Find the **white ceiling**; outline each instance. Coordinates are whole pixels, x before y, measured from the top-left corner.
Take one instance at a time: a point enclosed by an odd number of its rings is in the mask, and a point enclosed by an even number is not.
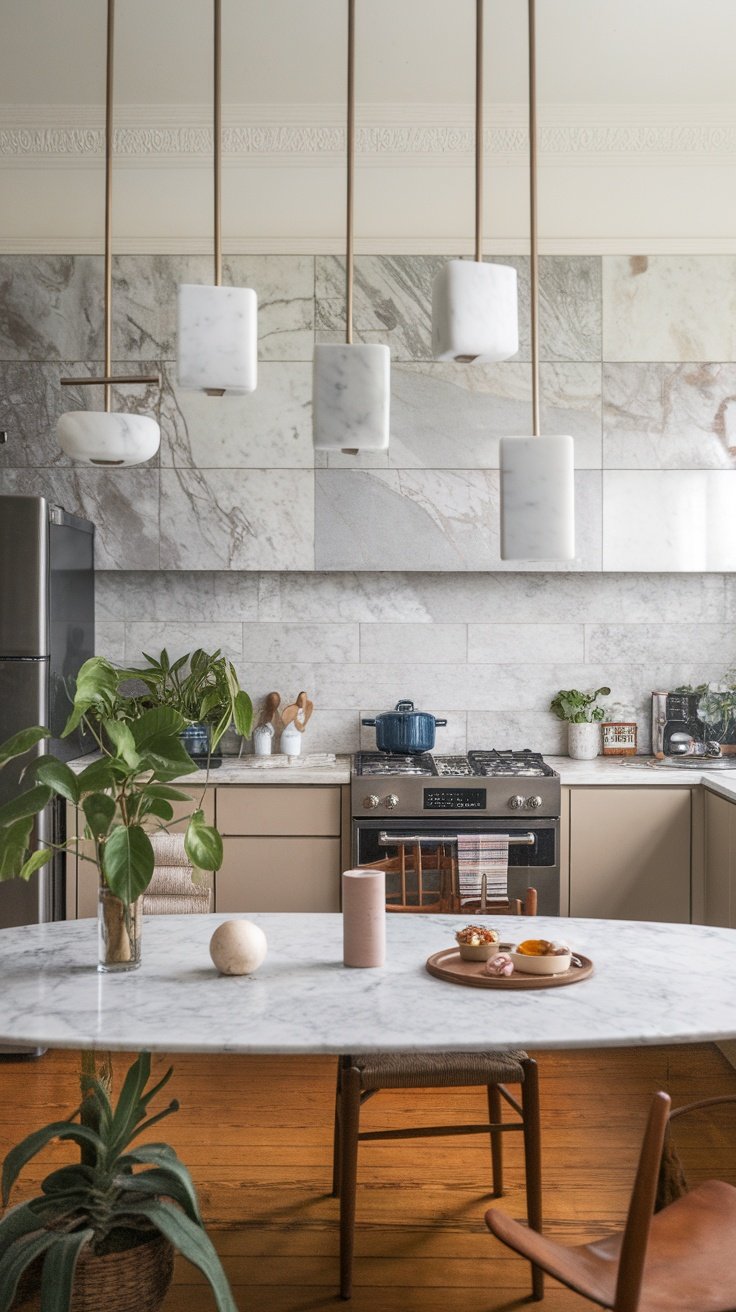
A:
[[[540,99],[561,104],[711,104],[736,101],[733,71],[736,48],[736,0],[587,0],[538,0]],[[299,104],[339,102],[344,90],[345,0],[224,0],[224,101],[232,103]],[[358,0],[358,101],[367,104],[467,104],[472,98],[473,0]],[[99,0],[1,0],[0,101],[6,105],[95,105],[103,101],[105,2]],[[116,98],[121,105],[198,104],[210,101],[211,0],[121,0],[117,7]],[[487,0],[488,93],[491,100],[521,102],[526,94],[526,0]]]

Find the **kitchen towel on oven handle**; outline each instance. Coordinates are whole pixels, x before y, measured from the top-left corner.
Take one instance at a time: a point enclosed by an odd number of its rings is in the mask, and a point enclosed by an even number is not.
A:
[[[484,877],[487,900],[504,899],[508,897],[509,834],[497,834],[468,833],[457,835],[458,867],[458,892],[461,908],[464,902],[475,901],[482,898]]]

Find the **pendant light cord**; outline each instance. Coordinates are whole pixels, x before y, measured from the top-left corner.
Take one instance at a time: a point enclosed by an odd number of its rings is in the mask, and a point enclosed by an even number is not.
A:
[[[222,145],[221,68],[221,0],[214,0],[214,37],[213,46],[214,52],[213,75],[213,128],[214,164],[214,284],[219,287],[222,283],[221,195]]]
[[[475,102],[475,262],[482,262],[483,190],[484,137],[483,116],[483,58],[484,36],[484,0],[476,0],[476,77]]]
[[[112,252],[111,247],[112,225],[112,162],[113,140],[113,99],[115,0],[108,0],[107,9],[106,60],[105,166],[104,266],[104,373],[106,378],[111,377],[112,367]],[[104,383],[104,410],[109,413],[111,409],[111,386],[109,382]]]
[[[352,344],[353,338],[354,228],[354,172],[355,138],[355,0],[348,0],[348,52],[347,75],[347,181],[346,206],[346,344]]]
[[[528,0],[529,92],[530,241],[531,352],[532,366],[532,432],[535,437],[541,436],[540,415],[539,354],[539,290],[537,187],[537,112],[536,89],[536,29],[535,0]]]

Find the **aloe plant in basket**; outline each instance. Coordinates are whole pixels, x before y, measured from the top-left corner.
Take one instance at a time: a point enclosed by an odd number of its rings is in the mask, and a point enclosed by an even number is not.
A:
[[[155,1084],[150,1086],[150,1055],[142,1052],[129,1069],[114,1107],[101,1080],[89,1078],[82,1104],[71,1117],[34,1131],[6,1155],[2,1173],[2,1196],[5,1207],[22,1168],[55,1139],[76,1144],[80,1161],[53,1170],[42,1182],[40,1195],[6,1212],[0,1223],[0,1312],[9,1312],[10,1307],[37,1307],[42,1312],[127,1312],[152,1312],[161,1305],[171,1279],[174,1248],[202,1271],[211,1286],[219,1312],[238,1312],[218,1256],[204,1229],[195,1190],[187,1169],[170,1146],[161,1142],[132,1146],[139,1135],[179,1108],[176,1099],[156,1114],[148,1116],[148,1106],[170,1079],[171,1069]]]
[[[78,672],[72,710],[62,735],[68,735],[83,721],[96,740],[101,756],[76,775],[67,764],[52,755],[31,756],[40,741],[50,736],[47,728],[34,725],[0,745],[0,767],[27,754],[29,760],[22,777],[28,787],[0,809],[0,881],[18,877],[26,879],[52,859],[54,850],[69,848],[77,839],[31,851],[34,818],[55,796],[81,807],[86,823],[84,835],[93,851],[91,856],[80,848],[80,859],[92,860],[99,870],[100,970],[129,970],[140,964],[142,895],[152,879],[155,861],[149,831],[166,828],[174,820],[173,802],[194,802],[189,794],[171,786],[171,781],[198,769],[178,737],[186,722],[180,711],[168,706],[147,707],[121,689],[126,674],[102,658],[91,658]],[[205,822],[202,806],[194,803],[185,834],[185,850],[193,866],[202,869],[218,869],[222,859],[222,841],[217,830]]]

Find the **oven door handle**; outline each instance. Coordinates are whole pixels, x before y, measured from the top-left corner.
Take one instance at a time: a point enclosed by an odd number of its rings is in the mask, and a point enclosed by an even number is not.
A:
[[[378,844],[382,847],[412,845],[421,845],[443,843],[457,843],[458,834],[450,834],[396,835],[381,831],[378,837]],[[522,834],[512,834],[508,836],[509,845],[528,846],[535,846],[536,838],[532,832]],[[495,835],[485,833],[482,837],[494,837]]]

